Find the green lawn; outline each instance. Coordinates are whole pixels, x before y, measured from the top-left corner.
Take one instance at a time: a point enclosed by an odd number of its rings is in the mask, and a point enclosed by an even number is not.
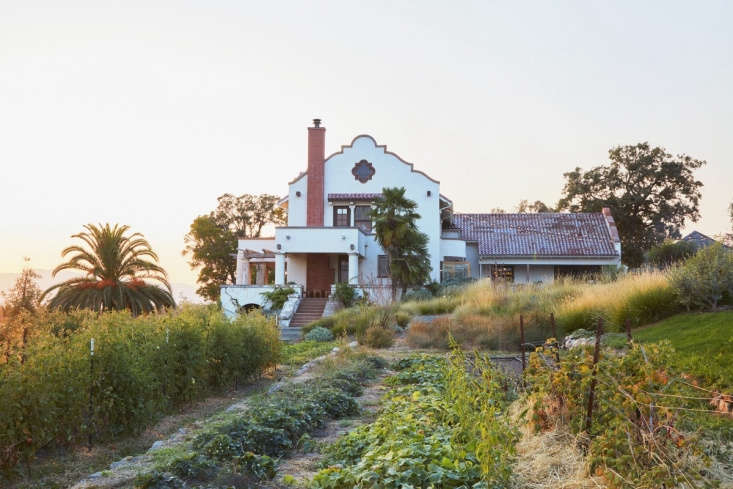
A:
[[[642,342],[653,342],[668,339],[679,354],[679,366],[709,385],[728,390],[733,389],[733,310],[711,313],[692,313],[676,315],[651,326],[634,331],[633,335],[636,340]]]
[[[281,351],[281,357],[280,364],[291,367],[299,367],[311,360],[315,358],[329,353],[335,346],[339,346],[339,342],[335,340],[330,342],[303,341],[296,343],[283,343]]]

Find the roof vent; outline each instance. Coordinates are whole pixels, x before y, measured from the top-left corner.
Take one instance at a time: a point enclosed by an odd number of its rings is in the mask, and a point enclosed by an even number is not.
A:
[[[314,118],[313,120],[313,124],[315,128],[319,128],[321,123],[321,119],[319,118]]]

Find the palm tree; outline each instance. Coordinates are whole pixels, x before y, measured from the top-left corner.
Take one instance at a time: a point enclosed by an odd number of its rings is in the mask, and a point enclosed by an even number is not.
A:
[[[421,217],[416,211],[417,204],[405,196],[405,188],[383,188],[382,197],[376,201],[372,213],[375,224],[375,233],[377,241],[386,253],[389,261],[393,300],[396,299],[396,293],[399,287],[404,295],[407,287],[423,285],[429,279],[431,268],[427,249],[428,237],[418,229],[416,221]]]
[[[103,226],[90,224],[83,227],[87,230],[71,237],[83,240],[86,246],[75,245],[65,248],[61,254],[64,258],[71,254],[70,259],[53,269],[53,276],[64,270],[75,270],[84,272],[84,276],[73,278],[52,286],[43,293],[42,299],[57,288],[57,293],[50,299],[48,306],[66,311],[78,308],[85,308],[99,311],[128,309],[135,315],[175,306],[166,272],[157,263],[158,257],[141,233],[126,234],[130,226],[111,225],[107,223]],[[150,283],[145,280],[159,283]]]

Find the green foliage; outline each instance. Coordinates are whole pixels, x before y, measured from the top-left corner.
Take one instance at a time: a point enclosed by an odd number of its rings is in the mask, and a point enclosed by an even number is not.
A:
[[[130,310],[134,315],[173,308],[175,304],[165,270],[157,264],[158,257],[140,233],[126,234],[130,226],[86,224],[86,231],[72,236],[82,241],[87,246],[75,245],[65,248],[62,252],[62,257],[72,256],[69,260],[53,269],[53,276],[64,270],[82,271],[83,275],[52,286],[42,294],[41,299],[56,290],[47,307],[66,311],[83,308],[95,311]]]
[[[323,327],[316,327],[304,335],[304,339],[307,341],[326,342],[332,341],[334,339],[334,335],[330,330]]]
[[[682,262],[696,253],[697,249],[694,243],[686,241],[673,241],[667,240],[661,244],[652,247],[647,254],[647,259],[649,263],[658,267],[663,268]]]
[[[269,301],[271,310],[281,310],[284,305],[287,301],[289,295],[294,293],[296,291],[291,287],[276,287],[272,290],[263,292],[260,294]]]
[[[684,155],[673,156],[660,147],[651,147],[647,142],[634,145],[620,146],[609,150],[609,163],[584,172],[579,168],[564,174],[566,180],[562,197],[558,203],[558,209],[574,212],[600,212],[603,207],[608,207],[612,210],[621,240],[624,263],[632,267],[639,267],[643,262],[644,252],[668,238],[680,238],[680,229],[688,219],[694,221],[699,218],[699,205],[702,183],[694,178],[694,171],[707,162]]]
[[[597,367],[595,401],[590,434],[586,432],[589,471],[603,476],[612,487],[639,488],[677,487],[681,484],[700,481],[704,476],[704,458],[696,436],[683,431],[688,410],[706,410],[706,402],[700,399],[700,391],[690,387],[681,372],[674,367],[674,352],[668,343],[641,345],[636,344],[624,354],[603,354]],[[576,434],[585,429],[587,395],[592,377],[592,349],[575,348],[564,354],[559,363],[546,361],[556,355],[556,349],[548,345],[531,355],[525,378],[529,385],[529,398],[532,405],[532,421],[537,429],[553,429],[558,425],[566,425]]]
[[[356,292],[354,288],[347,283],[340,282],[335,285],[334,296],[344,307],[348,308],[353,306],[356,298]]]
[[[234,384],[235,378],[243,382],[258,376],[277,362],[280,346],[278,329],[271,321],[260,315],[243,316],[231,322],[215,308],[198,306],[155,316],[133,317],[128,313],[77,314],[80,325],[72,334],[55,336],[51,333],[57,325],[43,324],[49,333],[36,335],[25,349],[23,364],[18,357],[10,357],[9,363],[0,366],[0,463],[0,470],[10,471],[17,463],[30,459],[40,447],[63,446],[82,441],[91,429],[97,441],[136,432],[160,416],[192,400]],[[94,399],[90,427],[87,409],[90,389]],[[95,340],[94,364],[90,365],[89,347],[91,338]]]
[[[220,299],[220,285],[236,282],[236,261],[231,256],[237,252],[237,237],[226,227],[219,226],[213,217],[208,215],[202,215],[194,219],[184,239],[186,245],[183,254],[190,257],[189,265],[193,269],[199,269],[197,294],[213,302]]]
[[[377,241],[386,253],[389,261],[390,273],[394,299],[397,291],[400,287],[404,295],[407,288],[413,286],[420,286],[428,281],[431,269],[427,247],[428,236],[417,229],[417,221],[421,216],[416,212],[417,203],[405,197],[405,188],[383,188],[382,197],[376,201],[375,206],[372,210],[372,217],[375,223],[375,232]]]
[[[227,193],[219,196],[217,208],[209,214],[195,218],[185,239],[186,244],[183,254],[191,257],[189,264],[192,269],[200,268],[197,283],[201,285],[197,290],[198,294],[214,302],[219,299],[221,285],[235,282],[236,262],[231,255],[236,253],[238,239],[259,237],[264,226],[269,223],[282,224],[286,223],[286,214],[284,209],[277,206],[278,197],[270,194],[255,195],[247,194],[236,196]]]
[[[688,310],[692,308],[710,309],[715,310],[721,303],[733,300],[733,251],[724,248],[720,243],[700,250],[697,254],[689,259],[680,267],[673,270],[671,274],[671,283],[676,290],[680,301]]]
[[[378,487],[391,488],[414,487],[504,487],[508,481],[513,443],[515,436],[498,411],[503,404],[503,392],[492,387],[487,390],[483,373],[476,382],[479,400],[473,395],[476,390],[465,392],[465,386],[475,387],[466,372],[465,363],[458,357],[449,365],[441,358],[424,356],[417,356],[401,360],[395,367],[401,371],[388,382],[395,387],[385,396],[379,416],[373,423],[358,427],[325,449],[324,467],[311,482],[311,488],[329,488]],[[489,404],[496,406],[496,410],[489,411]],[[495,415],[492,419],[483,415],[490,413]]]

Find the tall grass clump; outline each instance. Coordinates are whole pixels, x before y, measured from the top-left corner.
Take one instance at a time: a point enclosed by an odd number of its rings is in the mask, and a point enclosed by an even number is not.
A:
[[[198,306],[164,314],[133,317],[127,312],[71,315],[70,329],[57,329],[64,321],[55,316],[38,315],[37,321],[48,319],[51,324],[35,325],[36,334],[21,351],[10,355],[0,370],[0,472],[10,473],[19,462],[29,461],[40,448],[72,445],[81,441],[91,432],[95,439],[109,439],[138,431],[164,413],[207,394],[259,376],[277,362],[280,346],[278,330],[272,321],[259,314],[244,315],[231,322],[214,307]],[[90,354],[90,340],[96,341],[93,363]],[[92,412],[88,410],[90,394],[92,399]]]
[[[612,282],[586,285],[578,288],[578,293],[555,305],[554,312],[562,332],[568,333],[581,328],[590,328],[599,317],[605,320],[607,329],[622,331],[626,320],[629,320],[632,327],[648,324],[670,316],[680,311],[677,295],[664,272],[656,271],[646,271],[644,272],[627,274]]]

